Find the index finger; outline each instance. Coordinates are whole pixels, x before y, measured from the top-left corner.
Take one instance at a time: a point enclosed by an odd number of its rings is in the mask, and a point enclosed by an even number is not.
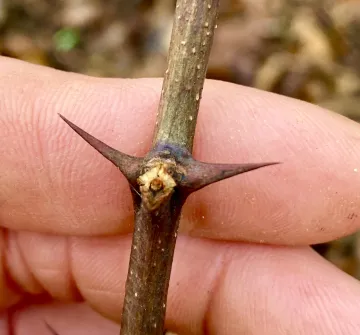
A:
[[[360,222],[357,211],[359,203],[359,126],[350,120],[309,104],[276,95],[226,83],[208,81],[205,86],[196,133],[194,155],[197,159],[209,162],[235,163],[282,161],[282,165],[269,167],[233,178],[210,186],[191,196],[185,206],[181,227],[182,232],[197,236],[220,239],[278,243],[303,244],[321,242],[348,234],[359,228]],[[68,128],[56,114],[61,114],[94,136],[128,154],[142,155],[149,150],[162,81],[154,79],[129,80],[92,78],[48,69],[1,57],[0,64],[0,133],[3,137],[0,152],[0,225],[11,229],[77,235],[108,235],[130,232],[132,227],[132,208],[130,194],[126,181],[119,171]]]

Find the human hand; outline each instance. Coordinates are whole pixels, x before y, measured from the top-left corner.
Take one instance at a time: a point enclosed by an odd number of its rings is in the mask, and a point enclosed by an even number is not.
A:
[[[268,334],[348,334],[358,334],[360,329],[360,284],[319,256],[307,245],[331,240],[359,230],[360,178],[360,126],[340,116],[303,102],[227,83],[208,81],[205,86],[199,116],[194,152],[195,159],[211,162],[237,163],[279,161],[283,164],[254,171],[210,186],[191,196],[185,206],[173,266],[167,311],[167,328],[179,334]],[[90,78],[82,75],[65,73],[0,57],[0,251],[0,334],[49,334],[45,321],[61,335],[87,334],[118,334],[118,322],[120,317],[131,242],[132,212],[130,192],[125,179],[119,171],[73,132],[59,117],[60,113],[94,136],[128,154],[142,156],[150,146],[162,80],[152,79],[131,80]],[[87,304],[103,315],[96,314]]]

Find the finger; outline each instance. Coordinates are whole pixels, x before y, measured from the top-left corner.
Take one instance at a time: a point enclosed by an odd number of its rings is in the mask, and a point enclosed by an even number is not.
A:
[[[9,334],[26,335],[30,334],[49,335],[77,335],[81,334],[92,335],[100,335],[98,334],[110,335],[119,334],[119,325],[101,316],[84,303],[71,304],[61,303],[49,303],[47,304],[36,304],[16,309],[12,314],[6,313],[0,314],[0,329],[2,335]]]
[[[181,229],[190,235],[221,239],[295,244],[318,243],[348,234],[359,228],[360,220],[358,214],[360,177],[359,168],[359,126],[353,122],[312,105],[276,95],[234,85],[210,81],[205,85],[195,142],[195,157],[203,161],[229,163],[281,161],[281,165],[269,167],[233,178],[208,187],[191,196],[185,206]],[[61,113],[76,124],[108,144],[132,155],[143,155],[150,145],[161,85],[160,80],[129,80],[99,79],[61,72],[3,58],[0,62],[0,132],[3,144],[0,149],[0,224],[4,227],[42,232],[83,235],[107,235],[131,231],[133,217],[129,190],[124,178],[114,166],[78,137],[56,114]]]
[[[307,247],[300,248],[278,247],[218,242],[181,236],[176,250],[170,285],[167,308],[167,329],[180,334],[260,334],[277,335],[282,333],[301,334],[358,334],[360,327],[359,313],[360,286],[358,281],[343,273]],[[62,255],[66,260],[56,262],[50,257],[44,257],[44,244],[45,237],[34,233],[20,233],[18,242],[28,268],[41,286],[49,292],[67,291],[67,286],[57,279],[64,263],[69,263],[72,283],[80,292],[82,296],[89,304],[103,315],[119,322],[121,312],[128,257],[130,249],[130,236],[107,238],[69,238],[69,252]],[[65,334],[71,326],[71,320],[65,312],[61,317],[63,321],[46,318],[60,334]],[[67,238],[58,236],[59,241]]]

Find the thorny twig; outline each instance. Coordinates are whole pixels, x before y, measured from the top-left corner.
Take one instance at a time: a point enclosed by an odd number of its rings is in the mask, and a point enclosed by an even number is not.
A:
[[[144,158],[131,157],[108,146],[87,133],[62,116],[63,120],[76,132],[106,158],[119,168],[131,186],[135,216],[135,223],[121,324],[121,335],[162,335],[164,331],[166,305],[171,269],[181,210],[189,194],[212,183],[252,170],[276,163],[247,164],[210,164],[197,161],[191,156],[197,116],[216,22],[219,0],[177,0],[176,10],[166,73],[163,85],[152,149]]]

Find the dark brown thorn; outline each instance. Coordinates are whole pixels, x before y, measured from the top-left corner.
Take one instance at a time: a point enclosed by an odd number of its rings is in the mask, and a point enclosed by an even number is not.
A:
[[[58,115],[80,136],[103,156],[117,166],[131,184],[136,184],[137,173],[141,164],[144,160],[142,158],[134,157],[123,153],[109,146],[91,135],[77,126],[60,114]]]
[[[280,164],[279,162],[258,163],[238,164],[215,164],[205,163],[194,160],[190,164],[187,168],[188,173],[185,177],[181,182],[181,186],[186,187],[190,193],[191,192],[198,190],[206,186],[225,179],[247,172],[271,165]]]
[[[59,335],[45,320],[44,322],[46,327],[50,332],[51,334],[55,335]]]

